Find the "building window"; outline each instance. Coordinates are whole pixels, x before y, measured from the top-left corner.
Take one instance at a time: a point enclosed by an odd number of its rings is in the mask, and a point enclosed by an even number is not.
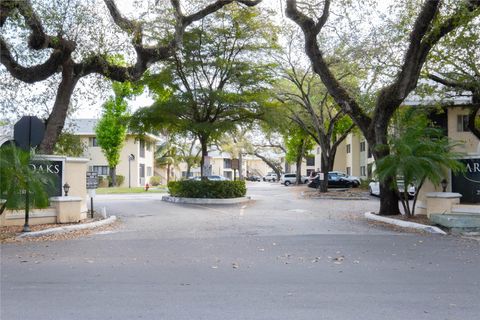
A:
[[[152,176],[152,167],[148,166],[147,169],[147,176]]]
[[[458,115],[457,118],[457,132],[467,132],[469,131],[468,126],[469,116],[467,115]]]
[[[145,142],[144,140],[140,140],[139,147],[140,148],[139,153],[140,157],[144,158],[145,156]]]
[[[364,166],[360,166],[360,175],[363,176],[367,176],[366,173],[366,167]]]
[[[306,165],[309,166],[315,166],[315,157],[312,156],[308,156],[306,159]]]
[[[99,146],[97,140],[97,138],[95,137],[90,137],[89,140],[89,146],[92,147],[97,147]]]
[[[351,175],[351,167],[346,167],[346,171],[347,175]]]
[[[366,149],[366,145],[365,141],[361,141],[363,142],[360,142],[360,152],[365,152]]]
[[[145,164],[140,164],[139,167],[139,174],[140,178],[145,178]]]
[[[231,169],[232,165],[232,160],[230,159],[223,159],[224,165],[224,169]]]
[[[109,167],[107,166],[93,166],[91,170],[98,173],[98,175],[106,176],[109,175]]]
[[[224,177],[230,180],[233,180],[232,173],[232,171],[224,171],[223,174]]]
[[[320,154],[320,147],[317,147],[317,154]]]
[[[348,144],[346,146],[346,152],[347,154],[351,153],[351,146],[352,145]]]
[[[368,158],[372,158],[373,156],[371,150],[370,146],[369,148],[368,146]]]

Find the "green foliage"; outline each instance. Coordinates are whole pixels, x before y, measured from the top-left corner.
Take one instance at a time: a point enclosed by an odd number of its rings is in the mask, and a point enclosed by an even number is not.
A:
[[[124,182],[125,180],[125,176],[121,175],[116,175],[116,182],[115,186],[117,187],[121,186]],[[110,185],[112,185],[111,177],[109,175],[105,184]]]
[[[179,181],[172,181],[168,183],[169,192],[171,196],[191,198],[219,198],[217,199],[243,197],[246,193],[246,188],[245,181],[216,181],[202,180],[198,181],[194,180],[183,180]]]
[[[160,73],[144,76],[144,81],[157,100],[151,107],[141,109],[135,113],[132,126],[139,130],[148,131],[166,129],[171,133],[189,134],[198,137],[203,146],[219,138],[226,132],[233,130],[239,124],[252,122],[261,115],[263,105],[270,97],[267,90],[273,78],[269,63],[257,58],[276,47],[275,27],[269,25],[265,26],[265,21],[259,10],[243,10],[237,5],[232,5],[226,10],[204,19],[202,25],[191,29],[185,35],[182,50],[165,67]]]
[[[455,172],[461,171],[463,168],[462,164],[456,160],[462,155],[452,151],[456,144],[452,143],[447,137],[443,135],[442,130],[432,127],[426,115],[413,108],[409,108],[399,114],[399,125],[395,136],[391,137],[389,143],[391,151],[389,155],[381,159],[376,162],[376,174],[380,181],[385,181],[389,178],[393,178],[393,185],[390,187],[394,190],[398,190],[397,180],[406,186],[415,185],[417,193],[414,200],[426,179],[430,180],[434,185],[438,185],[445,177],[449,169]],[[410,207],[408,200],[407,188],[404,188],[404,194],[400,195],[407,215],[413,215],[415,203]]]
[[[300,158],[302,158],[308,155],[309,151],[313,150],[315,146],[314,140],[306,133],[301,129],[297,127],[291,130],[289,136],[288,134],[285,138],[286,143],[285,144],[287,150],[286,157],[287,162],[292,163],[296,162]]]
[[[125,141],[127,130],[127,125],[129,117],[128,110],[127,98],[140,93],[143,91],[143,87],[127,82],[122,83],[118,82],[114,82],[112,86],[115,96],[110,98],[103,106],[104,112],[95,130],[98,143],[100,146],[106,158],[110,168],[115,168],[118,164],[120,160],[120,153],[123,147]],[[111,170],[112,179],[113,177],[113,171]]]
[[[31,158],[31,154],[13,146],[0,147],[0,199],[7,199],[0,209],[0,215],[5,208],[20,209],[25,207],[25,191],[28,185],[30,197],[30,207],[43,208],[48,206],[48,191],[54,188],[53,177],[45,173],[41,173],[34,171],[30,165]]]
[[[67,156],[74,157],[80,157],[84,154],[86,147],[82,142],[79,136],[69,133],[61,133],[55,145],[54,154]]]
[[[108,187],[109,181],[110,180],[102,176],[98,176],[99,184],[99,188],[104,188]]]
[[[150,176],[150,180],[149,182],[151,186],[159,186],[161,183],[161,177],[159,176],[152,176],[151,178]]]

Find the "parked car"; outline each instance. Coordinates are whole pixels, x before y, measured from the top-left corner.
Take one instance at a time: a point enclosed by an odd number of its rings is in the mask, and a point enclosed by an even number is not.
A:
[[[286,186],[290,185],[291,184],[295,184],[296,180],[296,173],[285,173],[287,174],[282,174],[280,179],[280,183],[285,185]],[[305,184],[308,183],[309,180],[307,176],[301,176],[301,182]]]
[[[247,177],[246,180],[251,181],[258,181],[258,182],[262,180],[262,178],[261,177],[256,175],[254,175]]]
[[[369,183],[369,191],[371,195],[376,196],[380,196],[380,183],[377,181],[373,181]],[[411,185],[409,185],[407,190],[409,198],[413,198],[416,194],[416,190],[415,186]],[[401,180],[397,180],[398,191],[400,195],[403,195],[404,191],[404,182]]]
[[[328,187],[331,188],[349,188],[353,187],[354,183],[350,180],[344,177],[334,174],[330,174],[329,172],[328,177]],[[320,179],[319,175],[317,175],[309,182],[308,187],[314,188],[318,188],[320,184]]]
[[[207,176],[207,179],[211,181],[226,181],[231,180],[227,178],[222,176],[216,175],[209,175],[211,176]],[[195,176],[197,177],[192,178],[192,180],[196,180],[197,181],[201,180],[201,177],[199,176]]]
[[[354,187],[358,187],[361,183],[361,181],[359,177],[347,175],[346,173],[339,171],[330,171],[329,174],[339,176],[351,181],[353,186]]]
[[[268,173],[267,175],[263,177],[263,181],[271,182],[275,182],[277,181],[277,177],[276,173],[272,172]]]

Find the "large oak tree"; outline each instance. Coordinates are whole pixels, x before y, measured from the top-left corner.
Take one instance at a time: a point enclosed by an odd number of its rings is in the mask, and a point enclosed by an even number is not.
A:
[[[114,24],[110,26],[112,36],[127,36],[133,49],[133,58],[128,65],[124,66],[113,63],[109,58],[107,49],[100,52],[90,52],[84,43],[80,44],[76,41],[78,34],[72,35],[65,33],[64,22],[72,17],[65,14],[59,17],[39,14],[39,4],[28,0],[1,0],[0,5],[0,25],[2,32],[0,36],[0,61],[12,77],[21,81],[32,84],[48,79],[60,74],[61,78],[57,88],[53,108],[47,120],[45,137],[39,148],[42,153],[52,153],[59,135],[62,131],[73,92],[80,79],[92,74],[97,74],[109,79],[121,82],[138,80],[152,64],[166,59],[172,56],[181,43],[186,28],[193,23],[233,2],[237,2],[247,6],[254,6],[262,0],[219,0],[197,5],[191,13],[186,14],[179,0],[170,0],[169,2],[155,1],[154,7],[164,6],[171,16],[154,18],[147,24],[142,20],[129,19],[119,10],[114,0],[104,0],[103,5]],[[23,32],[27,49],[41,56],[38,61],[27,63],[19,59],[13,48],[17,43],[7,43],[6,26],[10,22],[18,24]],[[155,24],[165,20],[172,21],[171,29],[159,34]],[[78,6],[66,6],[67,10],[84,10],[89,15],[88,6],[82,6],[80,1]],[[96,29],[89,41],[102,41],[92,36],[100,31]],[[98,24],[89,27],[101,29],[105,26]],[[101,4],[93,1],[94,6]],[[95,6],[95,10],[103,9]],[[50,25],[62,27],[55,28]]]
[[[349,115],[364,135],[376,160],[380,160],[390,153],[387,139],[387,135],[390,119],[405,99],[416,87],[421,71],[432,48],[446,35],[459,26],[467,23],[480,14],[480,0],[457,1],[447,6],[447,10],[442,11],[441,7],[446,5],[447,1],[437,0],[424,0],[416,13],[416,18],[409,27],[409,36],[405,44],[403,57],[390,82],[382,86],[377,93],[373,111],[367,111],[361,100],[356,99],[340,82],[326,61],[319,36],[327,24],[331,10],[332,0],[324,0],[319,17],[312,16],[310,11],[299,5],[296,0],[287,0],[286,15],[300,27],[304,35],[304,43],[305,51],[311,62],[314,70],[321,78],[328,91],[345,113]],[[381,196],[379,214],[386,215],[399,213],[398,197],[395,191],[390,187],[395,177],[391,177],[380,184]]]

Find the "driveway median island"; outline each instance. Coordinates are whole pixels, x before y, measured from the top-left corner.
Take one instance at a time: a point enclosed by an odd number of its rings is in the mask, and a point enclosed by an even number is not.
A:
[[[169,181],[168,188],[169,196],[163,196],[161,200],[176,203],[203,204],[235,204],[250,201],[250,197],[246,197],[246,188],[245,181],[229,181],[193,180]]]

